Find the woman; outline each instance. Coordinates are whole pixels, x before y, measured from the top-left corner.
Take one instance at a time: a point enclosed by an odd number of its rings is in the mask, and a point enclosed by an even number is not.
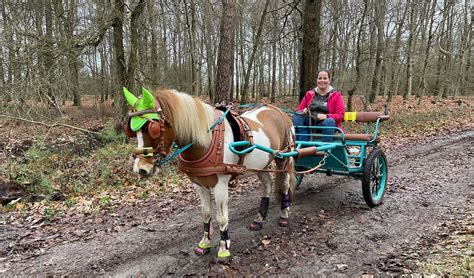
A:
[[[317,87],[307,92],[297,108],[297,114],[294,115],[293,120],[293,124],[296,126],[310,126],[337,127],[342,129],[341,123],[344,117],[345,110],[341,92],[337,90],[330,85],[331,81],[329,71],[323,70],[318,72],[316,83],[317,83]],[[327,128],[323,128],[318,130],[318,132],[323,134],[322,140],[327,142],[332,141],[332,135],[336,129]],[[307,128],[297,128],[295,133],[302,134],[309,134],[310,130]],[[309,141],[309,136],[297,136],[297,140],[304,141]]]

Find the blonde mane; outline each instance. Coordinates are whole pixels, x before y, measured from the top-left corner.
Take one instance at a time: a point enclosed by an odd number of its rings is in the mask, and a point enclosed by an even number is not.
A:
[[[214,110],[210,105],[206,104],[197,98],[194,98],[184,93],[179,92],[175,90],[157,90],[154,95],[160,104],[166,118],[172,126],[175,133],[176,141],[185,144],[193,142],[203,147],[207,147],[210,145],[212,137],[212,133],[207,131],[215,121]]]

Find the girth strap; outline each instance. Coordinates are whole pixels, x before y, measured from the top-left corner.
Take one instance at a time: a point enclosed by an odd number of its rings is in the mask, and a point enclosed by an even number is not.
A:
[[[219,165],[215,166],[199,168],[193,167],[188,167],[179,162],[178,168],[186,174],[197,177],[208,176],[215,174],[223,174],[240,175],[246,172],[246,166],[242,165],[231,164],[227,164],[223,163]]]

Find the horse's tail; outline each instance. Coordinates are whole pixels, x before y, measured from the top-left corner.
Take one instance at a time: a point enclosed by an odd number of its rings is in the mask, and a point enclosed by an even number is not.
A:
[[[277,169],[281,170],[283,169],[287,171],[283,172],[276,172],[274,185],[276,186],[274,191],[278,200],[280,203],[284,195],[288,195],[291,203],[294,199],[296,186],[296,181],[294,173],[292,173],[294,169],[294,157],[288,157],[283,159],[276,159]],[[295,142],[294,137],[294,130],[292,121],[289,116],[277,107],[270,104],[266,105],[278,112],[283,120],[285,126],[284,135],[284,139],[285,145],[281,146],[285,150],[293,150]]]
[[[274,191],[276,195],[277,200],[281,203],[284,195],[288,195],[290,199],[290,202],[293,202],[295,194],[296,188],[296,181],[294,173],[291,172],[294,168],[294,157],[288,157],[283,159],[276,159],[277,169],[284,169],[289,170],[284,172],[276,172],[275,177],[274,187]]]
[[[293,173],[294,167],[294,159],[293,157],[289,157],[288,165],[289,173],[289,189],[290,201],[293,202],[294,198],[296,195],[296,178],[294,172]]]

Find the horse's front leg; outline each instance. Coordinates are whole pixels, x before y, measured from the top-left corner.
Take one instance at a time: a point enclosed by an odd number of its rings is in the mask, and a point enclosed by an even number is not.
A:
[[[203,237],[195,249],[195,253],[198,255],[203,255],[209,252],[212,246],[211,239],[211,226],[210,221],[211,223],[211,193],[209,189],[205,187],[195,184],[196,190],[200,198],[201,202],[202,217],[204,225],[204,233]]]
[[[218,254],[217,256],[219,260],[224,261],[228,261],[231,259],[230,246],[230,241],[228,225],[229,221],[228,216],[228,184],[230,177],[228,176],[220,176],[217,184],[214,188],[214,196],[216,204],[217,213],[216,217],[219,225],[220,233],[220,244]]]
[[[271,177],[269,173],[267,172],[261,172],[257,174],[260,180],[263,193],[261,200],[260,205],[257,216],[252,223],[247,226],[249,230],[256,231],[261,230],[263,226],[263,224],[267,217],[267,215],[269,204],[269,197],[271,193]]]

